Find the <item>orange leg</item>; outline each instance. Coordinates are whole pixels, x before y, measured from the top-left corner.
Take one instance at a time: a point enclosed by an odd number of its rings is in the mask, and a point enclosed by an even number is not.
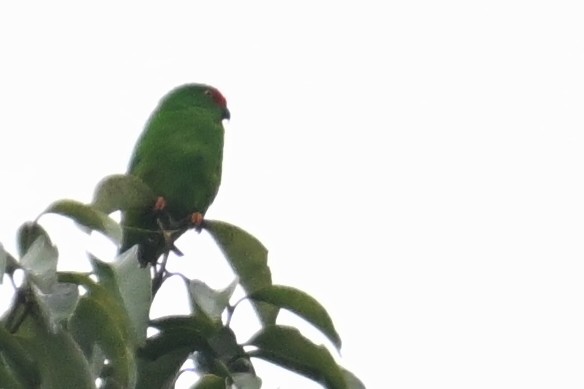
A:
[[[156,201],[156,202],[154,206],[154,211],[161,211],[165,209],[167,205],[166,201],[163,196],[159,196]]]
[[[191,222],[196,228],[200,228],[202,226],[204,219],[203,214],[199,212],[194,212],[191,216]]]

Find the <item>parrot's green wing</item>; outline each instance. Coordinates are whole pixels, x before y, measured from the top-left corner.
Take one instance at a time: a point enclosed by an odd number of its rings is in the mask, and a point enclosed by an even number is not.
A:
[[[155,205],[144,209],[127,210],[123,216],[124,236],[121,251],[125,251],[134,245],[139,244],[139,256],[142,264],[154,263],[167,248],[160,225],[160,221],[167,227],[190,218],[195,212],[204,215],[217,194],[221,179],[221,175],[224,134],[222,120],[230,117],[224,97],[213,87],[200,84],[188,84],[175,89],[165,96],[151,116],[143,133],[137,143],[129,167],[128,173],[142,179],[156,195],[164,199],[165,208],[156,212]]]

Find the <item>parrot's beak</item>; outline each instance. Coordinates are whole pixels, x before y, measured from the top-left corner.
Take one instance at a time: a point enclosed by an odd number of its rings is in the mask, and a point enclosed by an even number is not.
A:
[[[226,119],[229,120],[230,118],[230,111],[226,108],[224,108],[222,114],[222,119]]]

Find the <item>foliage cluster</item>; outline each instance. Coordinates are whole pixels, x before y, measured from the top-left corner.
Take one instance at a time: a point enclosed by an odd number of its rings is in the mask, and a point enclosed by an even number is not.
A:
[[[0,246],[0,281],[10,280],[14,288],[13,303],[0,322],[0,388],[172,388],[186,361],[192,359],[201,378],[191,386],[198,389],[259,388],[262,380],[255,373],[253,360],[259,358],[296,372],[332,389],[356,389],[365,387],[353,374],[339,366],[330,350],[309,340],[297,328],[276,323],[278,312],[283,309],[295,313],[322,332],[339,351],[342,343],[327,312],[319,302],[304,292],[292,287],[273,284],[267,260],[267,250],[255,237],[238,227],[221,221],[206,220],[203,227],[214,239],[238,278],[224,290],[214,290],[202,281],[166,272],[167,251],[155,266],[140,267],[135,246],[109,262],[88,255],[93,270],[89,273],[57,271],[58,251],[38,220],[23,224],[17,234],[19,256],[13,256]],[[91,205],[71,200],[60,200],[50,205],[44,213],[58,214],[73,220],[85,231],[98,231],[119,245],[124,228],[109,216],[113,211],[123,211],[153,203],[153,193],[139,180],[133,176],[117,175],[105,178],[98,186]],[[162,284],[171,276],[184,280],[190,304],[190,314],[150,318],[150,308]],[[261,327],[251,338],[242,342],[230,327],[231,316],[241,300],[232,303],[232,295],[237,284],[242,286],[259,319]],[[166,235],[170,231],[157,231]]]

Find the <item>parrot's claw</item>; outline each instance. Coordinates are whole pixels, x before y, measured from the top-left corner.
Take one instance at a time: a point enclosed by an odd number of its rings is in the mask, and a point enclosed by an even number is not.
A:
[[[202,225],[204,219],[203,215],[199,212],[194,212],[191,216],[191,221],[193,225],[197,227]]]
[[[158,212],[162,211],[166,208],[167,204],[165,198],[161,196],[159,196],[156,201],[155,205],[154,206],[154,211]]]
[[[196,231],[197,229],[199,232],[202,227],[204,221],[204,217],[202,213],[198,212],[194,212],[191,216],[191,224],[195,227]]]

